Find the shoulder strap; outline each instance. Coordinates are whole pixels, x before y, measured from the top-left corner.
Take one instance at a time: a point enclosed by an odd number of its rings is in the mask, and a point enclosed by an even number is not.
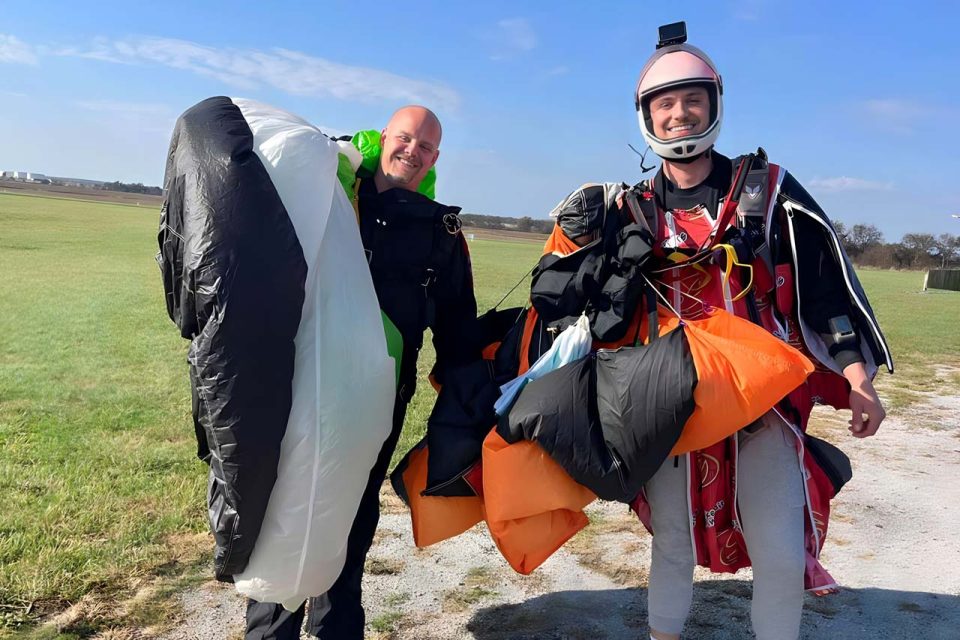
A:
[[[652,190],[651,180],[645,180],[623,192],[623,200],[635,222],[644,226],[655,240],[659,223],[658,210]]]
[[[711,250],[721,241],[726,230],[736,212],[747,176],[756,156],[755,154],[747,154],[739,163],[734,173],[730,189],[725,198],[723,206],[719,215],[714,235],[707,249]]]

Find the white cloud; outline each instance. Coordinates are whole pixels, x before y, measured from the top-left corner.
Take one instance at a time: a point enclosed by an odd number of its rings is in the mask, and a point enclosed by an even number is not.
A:
[[[547,72],[547,76],[551,77],[556,76],[560,76],[565,75],[569,72],[569,68],[563,64],[558,66],[554,67]]]
[[[455,110],[461,99],[456,91],[441,84],[418,80],[376,69],[347,65],[295,51],[279,48],[266,51],[251,49],[217,48],[177,39],[146,37],[112,41],[98,38],[90,47],[50,49],[52,55],[80,57],[121,64],[157,64],[216,79],[235,88],[251,91],[264,86],[269,86],[291,94],[313,96],[330,96],[338,99],[365,102],[383,101],[427,104],[433,108]]]
[[[828,178],[815,178],[809,181],[809,186],[814,189],[829,192],[852,191],[887,191],[893,189],[893,183],[883,183],[859,178],[843,176]]]
[[[524,18],[509,18],[498,21],[495,29],[489,30],[482,36],[494,50],[490,57],[494,60],[505,60],[525,52],[533,50],[538,44],[538,37],[529,22]]]
[[[0,63],[20,63],[33,65],[37,63],[37,56],[31,47],[14,36],[5,34],[0,34]]]
[[[888,131],[904,135],[913,133],[934,120],[960,117],[960,111],[939,105],[915,102],[902,99],[888,98],[867,100],[863,105],[869,118],[878,126]]]
[[[527,20],[523,18],[500,19],[498,26],[505,38],[508,44],[519,50],[526,51],[534,49],[538,43],[537,37]]]

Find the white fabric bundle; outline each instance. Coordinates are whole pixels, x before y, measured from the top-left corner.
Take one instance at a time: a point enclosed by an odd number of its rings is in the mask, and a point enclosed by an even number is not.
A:
[[[296,344],[292,407],[281,447],[278,475],[256,544],[246,569],[234,577],[237,591],[258,601],[279,603],[294,611],[305,599],[328,591],[344,565],[347,538],[371,469],[390,430],[395,389],[395,362],[389,357],[378,303],[363,251],[354,211],[336,176],[339,148],[316,128],[292,114],[248,100],[234,99],[253,131],[255,151],[267,171],[293,223],[307,264],[306,294]]]

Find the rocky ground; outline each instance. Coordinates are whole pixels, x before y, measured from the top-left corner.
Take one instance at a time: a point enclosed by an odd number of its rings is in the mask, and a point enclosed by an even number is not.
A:
[[[889,417],[877,437],[863,441],[849,437],[838,413],[819,411],[813,430],[842,445],[854,463],[854,477],[836,501],[822,563],[844,587],[839,594],[819,598],[808,596],[804,611],[802,638],[960,639],[960,538],[957,534],[960,492],[954,483],[960,472],[960,396],[954,392],[929,396],[904,415]],[[597,502],[587,509],[593,523],[530,576],[516,575],[499,554],[482,525],[457,538],[420,551],[413,546],[408,516],[402,504],[386,486],[382,495],[384,515],[368,564],[364,587],[368,638],[380,640],[437,640],[471,638],[479,640],[647,638],[645,593],[650,537],[624,505]],[[751,585],[749,570],[735,575],[713,575],[698,569],[694,609],[684,637],[710,639],[748,638]],[[183,618],[163,639],[242,638],[243,602],[231,589],[211,582],[182,594]]]

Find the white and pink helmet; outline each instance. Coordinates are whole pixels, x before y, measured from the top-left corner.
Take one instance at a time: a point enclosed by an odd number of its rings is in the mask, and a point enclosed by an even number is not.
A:
[[[683,43],[660,47],[647,62],[640,74],[635,93],[635,102],[641,132],[646,142],[658,156],[664,159],[678,161],[694,159],[712,147],[719,134],[722,117],[722,80],[715,66],[705,53],[693,46]],[[705,131],[699,134],[666,140],[659,138],[654,134],[649,107],[653,95],[662,91],[691,85],[702,86],[707,90],[710,100],[710,122]]]

